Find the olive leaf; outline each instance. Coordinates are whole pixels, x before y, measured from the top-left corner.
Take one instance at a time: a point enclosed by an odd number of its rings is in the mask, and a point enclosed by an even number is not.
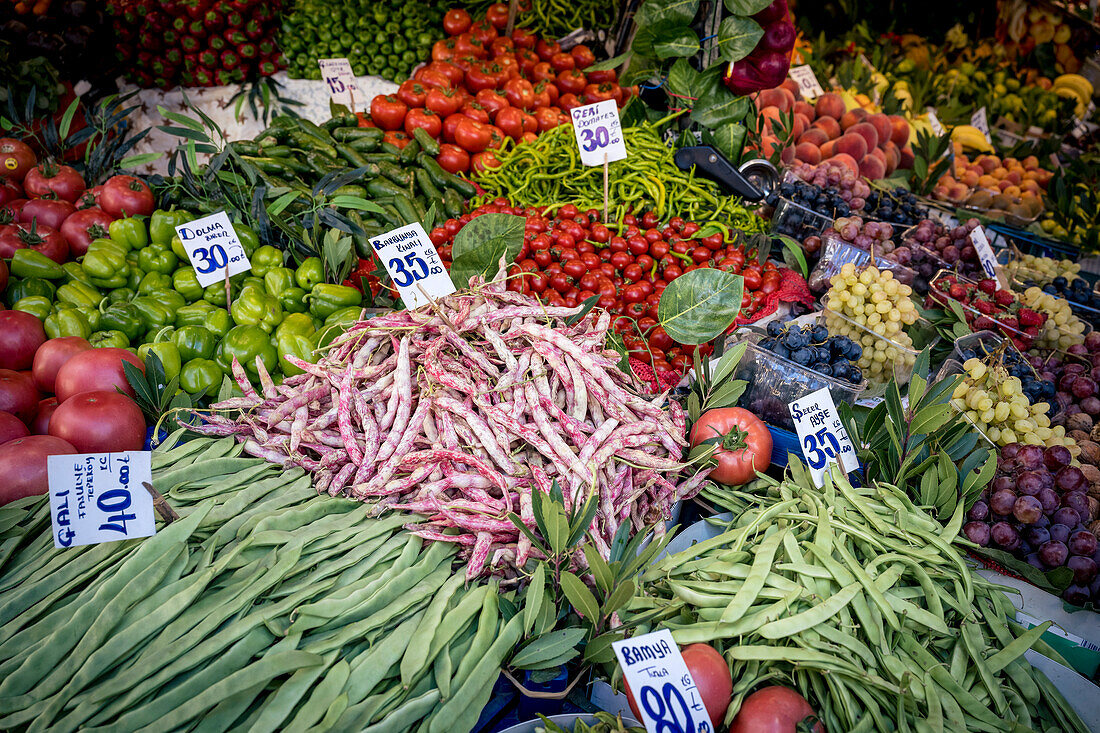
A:
[[[749,55],[763,36],[764,32],[760,25],[749,17],[731,16],[724,19],[719,26],[717,37],[717,49],[721,58],[729,62],[735,62]]]
[[[512,262],[522,247],[525,223],[524,217],[500,213],[491,213],[474,218],[455,236],[452,251],[453,261],[450,274],[452,281],[458,289],[468,288],[471,277],[476,275],[491,279],[498,272],[500,259],[505,256],[507,262]]]
[[[743,294],[743,277],[711,268],[701,268],[679,276],[667,286],[660,299],[658,307],[658,320],[672,339],[683,344],[700,344],[719,336],[733,323],[740,311]]]

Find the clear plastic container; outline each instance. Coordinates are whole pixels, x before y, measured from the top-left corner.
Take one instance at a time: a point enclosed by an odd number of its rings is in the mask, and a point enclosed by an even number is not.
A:
[[[998,263],[1006,267],[1006,273],[1010,273],[1010,284],[1013,289],[1021,292],[1032,286],[1042,287],[1050,283],[1050,278],[1034,271],[1021,264],[1016,269],[1012,266],[1020,260],[1020,252],[1014,246],[999,251],[997,257]],[[1062,294],[1054,293],[1055,297],[1066,299],[1072,312],[1081,319],[1094,326],[1100,325],[1100,307],[1095,307],[1069,299]],[[1081,275],[1074,273],[1074,279],[1084,279]]]
[[[774,232],[792,237],[800,242],[811,236],[817,236],[832,225],[833,219],[787,199],[780,197],[775,205],[775,209],[772,219],[772,228]]]
[[[984,330],[965,335],[956,340],[951,355],[947,358],[957,360],[960,364],[966,361],[962,352],[973,347],[980,353],[984,350],[985,353],[990,353],[996,350],[1005,341],[1002,336],[992,331]]]
[[[819,260],[810,275],[808,282],[811,291],[819,295],[829,289],[831,277],[839,273],[844,264],[851,263],[858,268],[871,262],[872,256],[870,252],[862,249],[844,240],[836,232],[826,232],[822,237],[822,243]],[[873,259],[876,267],[881,270],[891,270],[898,281],[912,286],[915,275],[913,270],[877,254]]]
[[[742,335],[729,347],[742,342],[746,344],[746,350],[737,367],[734,378],[747,381],[747,386],[738,403],[742,407],[751,411],[770,425],[794,432],[794,426],[788,407],[789,403],[819,389],[828,388],[836,404],[843,402],[852,403],[863,395],[866,388],[866,382],[856,385],[821,374],[758,346],[764,335],[756,331]]]

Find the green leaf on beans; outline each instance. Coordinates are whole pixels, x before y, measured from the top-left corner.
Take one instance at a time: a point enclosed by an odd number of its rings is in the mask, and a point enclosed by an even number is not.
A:
[[[509,214],[492,213],[474,218],[455,236],[452,251],[453,262],[450,274],[454,285],[459,289],[468,288],[471,276],[482,275],[488,280],[497,274],[501,257],[505,257],[507,263],[511,263],[522,247],[525,224],[525,218]]]
[[[569,571],[562,571],[560,578],[560,585],[572,607],[590,623],[595,624],[599,617],[599,605],[595,597],[581,579]]]
[[[765,9],[771,4],[772,0],[724,0],[724,7],[731,13],[737,15],[753,15]]]
[[[763,28],[751,18],[735,16],[731,16],[724,19],[720,24],[717,35],[717,46],[720,57],[729,62],[734,62],[744,58],[750,54],[764,34]]]
[[[548,661],[564,654],[571,650],[586,636],[587,630],[580,628],[569,628],[551,632],[528,642],[511,660],[511,667],[522,668]]]
[[[689,57],[698,52],[700,46],[697,34],[689,28],[685,27],[677,30],[665,40],[654,44],[654,50],[658,58],[665,59],[676,57]]]
[[[717,129],[723,126],[742,122],[749,113],[752,107],[752,102],[746,97],[740,97],[733,94],[723,86],[718,87],[700,94],[691,116],[691,120],[706,128]]]
[[[667,286],[659,301],[658,310],[658,320],[671,338],[679,343],[692,345],[704,343],[722,334],[735,320],[740,310],[743,293],[743,277],[716,269],[710,268],[701,268],[681,275]]]

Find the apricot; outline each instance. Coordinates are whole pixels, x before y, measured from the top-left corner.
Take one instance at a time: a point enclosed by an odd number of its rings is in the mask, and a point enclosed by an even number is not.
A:
[[[997,179],[992,176],[987,174],[980,177],[978,181],[978,186],[985,188],[997,188]]]
[[[846,131],[851,127],[864,121],[869,115],[867,111],[861,108],[855,108],[844,113],[840,120],[841,128]]]
[[[894,142],[900,150],[908,143],[910,135],[910,127],[908,121],[903,117],[899,115],[891,115],[889,118],[892,129],[890,136],[890,140]]]
[[[837,120],[844,116],[846,108],[843,99],[837,94],[828,92],[818,97],[815,101],[815,109],[817,118],[826,117],[830,117]]]
[[[1037,157],[1033,155],[1029,155],[1022,160],[1023,167],[1027,170],[1033,170],[1038,169],[1039,165]]]
[[[1036,194],[1040,193],[1041,189],[1038,183],[1031,179],[1025,179],[1020,184],[1021,192],[1028,192]]]
[[[816,127],[825,131],[830,140],[836,139],[840,136],[842,131],[839,123],[836,119],[827,116],[821,117],[819,112],[819,117],[813,122],[812,127]]]
[[[810,164],[815,165],[821,162],[821,157],[822,153],[819,147],[811,143],[800,143],[795,146],[795,157],[800,161]]]
[[[1003,189],[1002,189],[1005,194],[1018,198],[1021,196],[1022,192],[1021,188],[1015,185],[1008,185]],[[1006,183],[1008,181],[1002,181],[1002,183]]]
[[[959,177],[960,181],[971,187],[974,187],[978,185],[980,177],[975,173],[971,171],[967,171]]]
[[[948,198],[954,201],[963,201],[969,193],[969,188],[962,184],[956,184],[949,189]]]
[[[849,132],[840,137],[837,141],[837,152],[849,154],[854,160],[861,160],[872,146],[869,146],[865,137],[856,133]]]
[[[998,166],[990,174],[999,181],[1005,179],[1009,172],[1004,167]]]
[[[805,143],[812,144],[819,147],[829,142],[829,136],[824,130],[818,127],[811,126],[796,139],[799,144]]]
[[[977,162],[986,173],[990,173],[1000,166],[1000,161],[994,156],[985,155],[978,158]]]
[[[1014,169],[1010,169],[1004,179],[1017,186],[1022,181],[1023,177],[1019,171]]]
[[[886,168],[885,161],[876,156],[872,153],[865,156],[859,163],[859,171],[860,175],[872,180],[878,179],[884,177]],[[877,147],[874,152],[879,152]]]
[[[831,158],[830,157],[830,162],[834,164],[844,165],[856,175],[860,175],[860,168],[855,158],[845,153],[839,153]]]

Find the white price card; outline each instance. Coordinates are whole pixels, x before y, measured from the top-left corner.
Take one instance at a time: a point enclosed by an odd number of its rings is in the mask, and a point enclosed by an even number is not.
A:
[[[986,107],[982,106],[972,114],[970,124],[982,132],[987,142],[991,142],[991,138]]]
[[[176,227],[176,231],[195,271],[199,284],[205,287],[251,269],[247,255],[226,213],[223,211]]]
[[[789,72],[789,76],[798,84],[801,95],[806,101],[811,101],[824,94],[824,90],[819,83],[813,70],[809,65],[801,65],[799,66],[791,66]]]
[[[155,533],[153,497],[142,483],[152,483],[150,453],[145,451],[49,456],[47,463],[50,508],[56,549],[151,536]]]
[[[838,416],[836,407],[828,388],[822,388],[792,402],[788,406],[794,422],[801,447],[815,483],[820,486],[830,463],[837,463],[845,474],[858,468],[858,460],[852,443]]]
[[[570,112],[574,131],[583,164],[587,166],[601,166],[605,163],[621,160],[627,157],[617,106],[613,99],[573,108]]]
[[[411,309],[428,304],[430,300],[452,294],[456,289],[445,269],[433,244],[420,222],[392,230],[371,239],[371,245],[393,280],[406,307]]]
[[[713,733],[710,718],[695,683],[669,630],[662,630],[611,643],[622,669],[624,676],[636,698],[644,726],[649,733]]]
[[[969,235],[971,241],[974,246],[982,267],[987,276],[997,281],[997,289],[1001,289],[1001,284],[999,279],[997,270],[998,262],[982,226],[977,226]]]
[[[930,125],[933,132],[938,136],[944,135],[944,129],[937,116],[936,111],[933,107],[929,106],[926,110]]]
[[[347,58],[318,59],[322,78],[328,87],[332,99],[335,103],[350,106],[354,105],[356,98],[361,104],[364,100],[358,88],[353,70]]]

